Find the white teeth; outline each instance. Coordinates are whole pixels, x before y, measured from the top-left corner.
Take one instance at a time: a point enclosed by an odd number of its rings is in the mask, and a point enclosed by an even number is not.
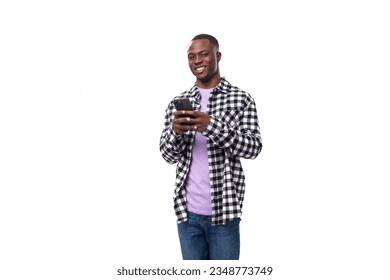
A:
[[[205,68],[206,67],[199,67],[194,69],[198,72],[202,72]]]

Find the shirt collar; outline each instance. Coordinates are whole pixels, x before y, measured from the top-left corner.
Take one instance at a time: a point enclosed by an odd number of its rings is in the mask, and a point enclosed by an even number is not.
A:
[[[229,82],[224,78],[226,77],[221,77],[219,84],[217,85],[211,93],[212,94],[217,92],[226,93],[228,92],[228,90],[231,86]],[[190,96],[194,97],[197,101],[198,100],[200,99],[200,93],[195,83],[192,88],[189,91]]]

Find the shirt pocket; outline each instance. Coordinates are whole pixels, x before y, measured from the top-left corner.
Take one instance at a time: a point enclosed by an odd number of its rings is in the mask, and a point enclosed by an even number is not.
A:
[[[239,120],[242,113],[238,110],[223,110],[225,111],[220,111],[215,114],[215,115],[217,119],[231,127],[233,127],[238,126]]]

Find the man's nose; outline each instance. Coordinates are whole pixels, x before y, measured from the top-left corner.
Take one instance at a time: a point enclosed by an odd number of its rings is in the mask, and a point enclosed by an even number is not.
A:
[[[203,60],[202,59],[200,55],[196,55],[195,58],[194,63],[199,63]]]

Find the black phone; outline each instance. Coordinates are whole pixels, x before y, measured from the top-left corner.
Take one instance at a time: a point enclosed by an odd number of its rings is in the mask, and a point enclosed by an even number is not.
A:
[[[179,99],[174,99],[173,102],[175,106],[176,110],[193,110],[193,108],[189,99],[187,98],[177,98]]]

